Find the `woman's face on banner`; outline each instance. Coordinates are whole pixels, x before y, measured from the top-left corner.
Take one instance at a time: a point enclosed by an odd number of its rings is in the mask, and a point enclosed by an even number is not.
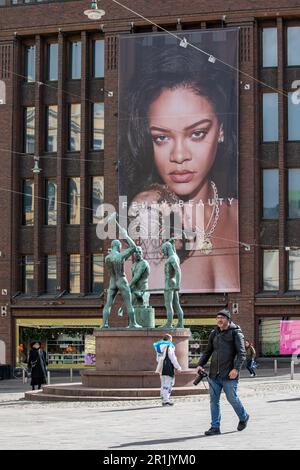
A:
[[[160,95],[149,107],[149,125],[153,143],[154,159],[159,175],[167,186],[179,196],[186,196],[195,197],[201,189],[214,162],[218,144],[218,140],[223,134],[222,126],[220,127],[213,105],[205,96],[198,95],[191,88],[180,87],[175,89],[164,89]]]

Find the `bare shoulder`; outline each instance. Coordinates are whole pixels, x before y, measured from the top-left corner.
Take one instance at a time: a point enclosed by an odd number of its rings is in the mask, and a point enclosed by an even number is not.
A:
[[[227,223],[229,222],[233,224],[237,223],[238,219],[238,201],[237,199],[233,199],[230,204],[223,204],[221,207],[221,213],[223,218]]]

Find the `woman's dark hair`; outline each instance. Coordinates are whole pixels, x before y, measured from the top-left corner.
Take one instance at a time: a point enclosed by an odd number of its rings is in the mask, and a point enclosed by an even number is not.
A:
[[[233,71],[217,63],[213,64],[207,61],[207,56],[203,59],[200,53],[190,48],[184,49],[178,45],[156,48],[143,58],[143,67],[135,70],[134,77],[128,85],[123,95],[127,97],[127,102],[122,102],[120,110],[121,125],[120,156],[120,195],[127,195],[129,204],[138,193],[149,189],[152,185],[164,183],[157,172],[153,156],[153,145],[148,122],[148,111],[150,106],[159,96],[164,89],[188,88],[198,95],[206,97],[213,106],[220,126],[223,122],[224,138],[224,143],[219,145],[215,161],[209,176],[216,184],[219,192],[219,197],[237,197],[236,179],[237,165],[237,154],[235,130],[237,126],[236,119],[236,91],[232,77]],[[126,174],[126,178],[121,177]]]

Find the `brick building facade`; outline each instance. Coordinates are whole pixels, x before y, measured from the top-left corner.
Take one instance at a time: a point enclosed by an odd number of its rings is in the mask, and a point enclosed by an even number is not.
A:
[[[90,21],[82,14],[89,6],[88,0],[43,2],[1,0],[0,5],[0,183],[0,210],[2,221],[0,236],[0,333],[2,361],[12,364],[20,360],[18,346],[38,330],[32,330],[24,336],[25,328],[48,329],[47,342],[57,341],[56,348],[72,342],[74,350],[79,347],[72,340],[71,329],[76,328],[82,344],[85,335],[100,324],[101,309],[105,296],[101,293],[101,272],[93,270],[93,256],[101,257],[108,247],[98,240],[91,216],[92,206],[93,178],[104,177],[104,200],[115,205],[118,200],[117,184],[118,88],[118,34],[153,33],[158,29],[110,0],[102,0],[101,7],[107,12],[100,21]],[[241,292],[232,294],[182,294],[181,299],[187,325],[199,330],[212,324],[216,312],[227,304],[234,307],[234,321],[241,325],[247,337],[254,341],[261,354],[279,354],[279,323],[281,319],[300,319],[299,255],[300,251],[300,216],[290,214],[289,170],[300,169],[300,134],[286,123],[299,115],[290,111],[286,94],[293,91],[292,84],[300,75],[300,8],[296,0],[264,0],[258,5],[252,1],[206,2],[202,0],[151,2],[136,0],[125,4],[170,31],[240,27],[239,46],[240,89],[239,98],[239,195]],[[263,181],[271,175],[263,170],[276,170],[278,179],[278,202],[275,217],[264,216],[264,201],[267,191]],[[91,145],[92,103],[105,103],[104,145]],[[276,94],[278,106],[278,137],[268,138],[268,116],[263,116],[263,96],[266,92]],[[55,180],[57,206],[54,224],[46,223],[45,188],[49,180]],[[69,223],[68,202],[70,181],[77,183],[80,200],[80,223]],[[264,31],[269,27],[277,39],[276,63],[270,65],[263,55]],[[73,105],[79,105],[80,149],[68,145],[73,131],[68,124]],[[57,130],[56,147],[46,151],[46,113],[54,110],[57,115],[54,126]],[[104,41],[104,77],[96,76],[93,70],[93,54],[95,41]],[[34,188],[35,205],[31,223],[24,222],[24,184]],[[69,46],[80,43],[81,75],[78,79],[70,76],[71,58]],[[58,64],[56,81],[49,78],[47,65],[49,46],[57,43]],[[271,280],[271,289],[266,288],[266,263],[271,253],[279,276]],[[56,292],[45,292],[51,257],[55,264]],[[35,78],[31,80],[25,66],[25,56],[32,53],[32,45],[34,49]],[[164,315],[162,295],[152,295],[152,303],[161,319]],[[28,123],[34,107],[32,142],[24,134],[24,119]],[[290,59],[288,48],[292,42],[298,46],[298,59]],[[80,284],[70,293],[70,265],[74,268],[73,277]],[[33,164],[38,164],[41,172],[32,173]],[[93,292],[93,274],[98,281],[97,289]],[[59,346],[57,336],[60,330],[64,336]],[[293,259],[296,274],[290,273]],[[26,294],[24,277],[30,292]],[[289,28],[293,28],[293,40]]]

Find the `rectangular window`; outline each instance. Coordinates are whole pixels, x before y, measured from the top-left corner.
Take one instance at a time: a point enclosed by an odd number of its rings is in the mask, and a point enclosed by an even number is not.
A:
[[[278,63],[277,50],[277,28],[264,28],[262,36],[263,67],[277,67]]]
[[[51,105],[46,108],[46,152],[57,152],[57,145],[58,113],[58,106],[56,105]]]
[[[289,290],[295,291],[299,291],[300,289],[300,251],[299,249],[297,250],[290,250],[289,253]]]
[[[93,150],[100,150],[104,149],[104,103],[94,103],[92,106],[92,144],[91,146]]]
[[[57,184],[55,179],[47,179],[45,182],[45,221],[46,225],[56,225],[57,223]]]
[[[279,250],[263,250],[263,291],[278,291],[279,287]]]
[[[100,294],[103,290],[104,277],[103,256],[102,254],[93,254],[92,257],[92,272],[91,281],[92,279],[91,286],[91,292],[95,294]]]
[[[74,41],[70,43],[70,78],[73,79],[81,79],[81,41]]]
[[[291,141],[299,141],[300,139],[300,103],[293,102],[293,98],[294,92],[290,92],[288,95],[288,140]],[[300,50],[299,53],[300,55]]]
[[[96,40],[94,41],[93,42],[93,77],[97,78],[101,78],[104,77],[104,40]]]
[[[26,153],[33,154],[35,149],[35,107],[27,107],[25,108],[24,109],[24,152]]]
[[[34,223],[34,183],[33,179],[27,179],[23,181],[22,200],[22,224],[25,225],[33,225]]]
[[[69,105],[69,129],[68,150],[71,151],[80,151],[80,139],[81,129],[80,125],[81,111],[81,105],[79,104],[73,104]]]
[[[92,222],[93,224],[97,224],[100,220],[100,218],[97,214],[97,210],[99,206],[103,203],[104,195],[104,179],[103,175],[98,177],[93,177],[92,180]]]
[[[296,27],[288,27],[287,30],[287,65],[290,66],[299,66],[300,64],[300,27],[298,26]]]
[[[48,68],[47,73],[47,79],[50,81],[57,81],[58,79],[58,44],[56,43],[49,43],[47,47],[47,56],[48,60],[47,64]]]
[[[45,277],[45,292],[49,294],[56,294],[57,290],[57,279],[56,260],[56,256],[54,255],[47,255],[45,258],[45,270],[46,268]]]
[[[73,254],[69,255],[69,293],[80,293],[80,255],[78,254]]]
[[[78,177],[74,178],[69,178],[68,181],[68,212],[67,210],[68,216],[68,223],[71,224],[80,224],[80,179],[81,178]]]
[[[300,168],[288,169],[288,190],[289,210],[289,218],[300,218]]]
[[[35,69],[36,51],[36,47],[33,45],[29,46],[25,46],[25,68],[24,73],[26,82],[35,82]]]
[[[34,288],[34,259],[33,255],[27,255],[22,257],[22,290],[26,295],[30,295],[33,294]]]
[[[263,142],[269,142],[278,141],[278,93],[264,93],[263,96]]]
[[[263,219],[278,219],[279,215],[279,173],[278,169],[264,169],[263,172]]]

